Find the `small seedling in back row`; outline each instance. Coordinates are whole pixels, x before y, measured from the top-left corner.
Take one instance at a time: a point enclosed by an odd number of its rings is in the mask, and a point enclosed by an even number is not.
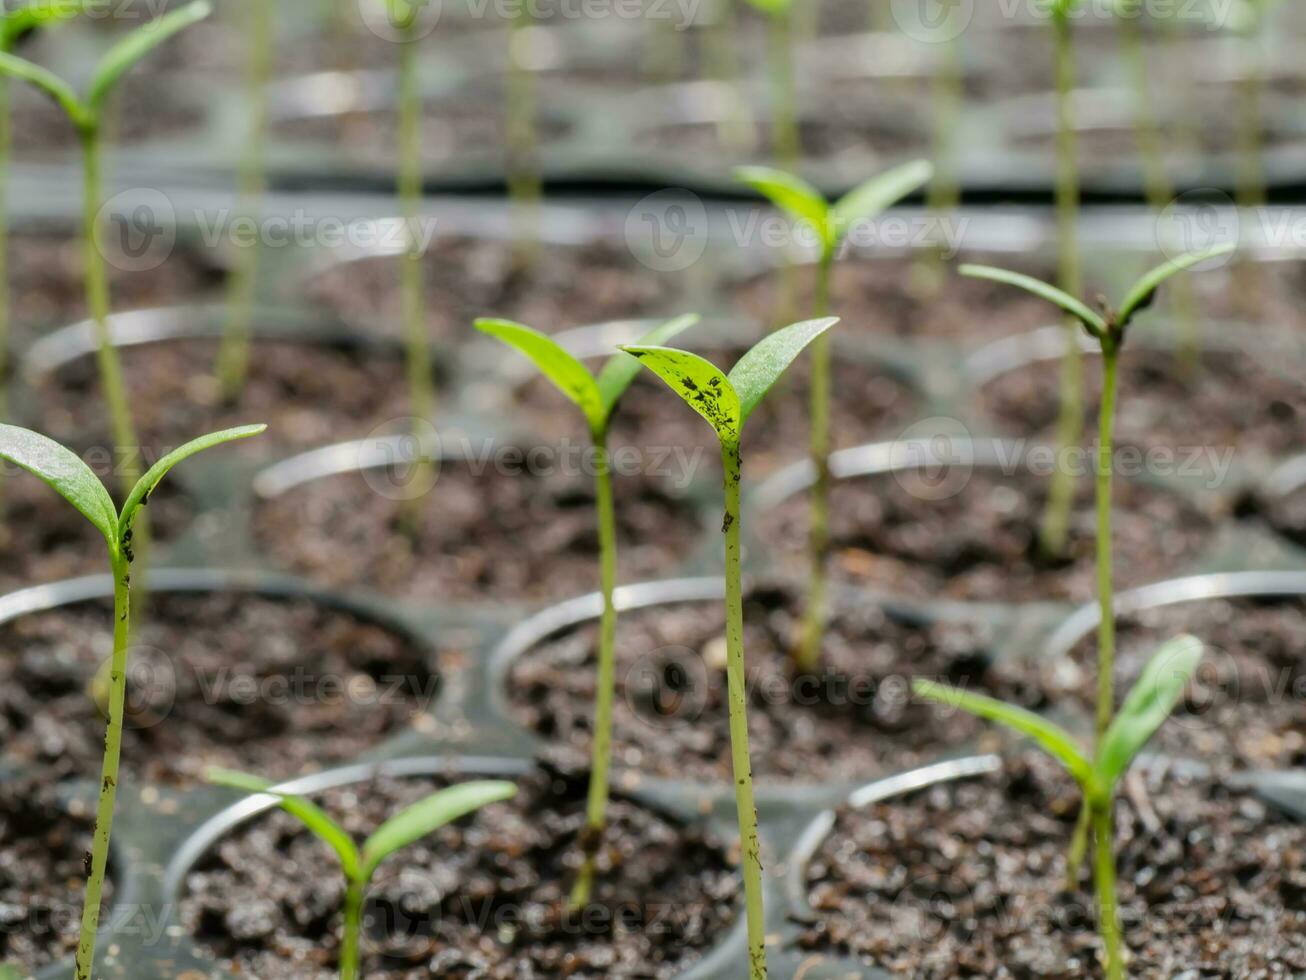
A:
[[[141,473],[133,448],[138,446],[128,397],[123,381],[120,362],[109,331],[110,293],[101,231],[98,220],[102,195],[102,139],[107,100],[122,77],[139,61],[178,32],[208,17],[212,10],[209,0],[198,0],[142,26],[111,47],[96,65],[84,99],[65,81],[43,67],[12,54],[0,53],[0,73],[22,79],[40,88],[60,105],[77,131],[83,148],[84,208],[83,225],[87,302],[97,334],[99,367],[115,443],[122,452],[131,454],[123,473],[123,489],[126,493]]]
[[[615,506],[607,446],[608,428],[619,399],[640,372],[639,361],[624,352],[611,357],[597,377],[553,339],[524,325],[502,320],[477,319],[476,328],[500,340],[532,360],[538,369],[580,408],[588,424],[596,456],[596,501],[600,546],[600,574],[603,603],[600,632],[592,761],[585,832],[582,836],[583,864],[569,901],[575,909],[589,903],[595,870],[595,862],[606,828],[615,686],[615,642],[616,612],[614,600],[617,557]],[[697,322],[697,316],[683,316],[657,327],[638,341],[643,346],[663,344]]]
[[[769,34],[768,67],[771,83],[771,123],[773,159],[777,166],[790,170],[797,170],[802,157],[801,135],[799,129],[794,59],[793,10],[794,0],[747,0],[750,4],[767,17]]]
[[[741,564],[741,459],[740,442],[743,426],[768,392],[803,350],[838,321],[834,317],[797,323],[774,332],[743,355],[728,375],[700,356],[681,350],[657,346],[630,346],[621,348],[637,357],[712,426],[720,442],[724,474],[724,511],[727,663],[730,738],[745,892],[751,980],[764,980],[767,974],[765,921],[760,850],[749,748],[747,709],[748,696],[743,643],[743,614]]]
[[[1095,845],[1095,875],[1099,909],[1099,927],[1105,952],[1107,980],[1122,980],[1125,976],[1123,942],[1119,918],[1112,809],[1118,784],[1130,765],[1173,710],[1202,657],[1202,643],[1191,636],[1181,636],[1162,646],[1154,655],[1099,741],[1090,759],[1069,733],[1039,715],[985,696],[967,693],[949,685],[918,679],[912,685],[918,695],[1001,724],[1034,739],[1042,749],[1062,764],[1078,784],[1083,794],[1083,812],[1090,814]]]
[[[870,179],[831,205],[820,192],[799,177],[772,168],[750,167],[737,169],[734,176],[764,195],[778,208],[815,231],[820,249],[813,317],[829,315],[830,277],[840,248],[855,223],[869,221],[930,181],[934,168],[926,161],[914,161]],[[815,478],[812,488],[809,533],[810,573],[803,628],[794,654],[798,670],[808,673],[818,670],[825,614],[826,562],[829,544],[828,517],[830,435],[829,430],[831,357],[828,336],[822,335],[813,344],[810,390],[810,451]]]
[[[504,781],[474,781],[452,786],[432,794],[402,810],[384,823],[359,847],[345,829],[316,804],[300,796],[279,791],[272,783],[258,777],[216,768],[207,773],[208,780],[217,785],[274,797],[281,809],[293,816],[336,854],[346,881],[342,934],[338,959],[341,980],[356,980],[359,976],[364,905],[366,890],[381,863],[392,855],[450,823],[491,804],[512,798],[518,792],[515,784]]]
[[[133,558],[133,525],[152,493],[172,467],[209,448],[262,433],[267,426],[254,425],[217,432],[192,441],[164,456],[134,485],[120,510],[116,509],[107,489],[78,456],[49,438],[26,429],[0,424],[0,458],[27,470],[53,488],[90,521],[105,539],[114,585],[114,631],[105,747],[88,880],[76,959],[75,980],[90,980],[93,961],[103,881],[107,864],[118,780],[125,702],[131,602],[130,571]]]

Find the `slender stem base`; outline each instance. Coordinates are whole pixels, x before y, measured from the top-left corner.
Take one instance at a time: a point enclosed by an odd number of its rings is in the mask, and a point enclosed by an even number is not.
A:
[[[941,223],[960,207],[962,194],[954,169],[956,137],[964,104],[964,68],[963,33],[947,43],[947,54],[933,81],[932,116],[932,139],[935,173],[927,191],[927,207],[934,220]],[[945,280],[947,247],[942,233],[933,247],[924,252],[914,271],[917,284],[925,295],[936,292]]]
[[[114,555],[111,563],[114,582],[114,642],[110,674],[110,687],[105,745],[92,847],[89,857],[89,872],[75,962],[75,980],[91,980],[100,918],[103,884],[107,868],[119,773],[127,681],[127,664],[131,622],[130,593],[130,565],[124,556]]]
[[[750,980],[765,980],[767,973],[764,902],[760,840],[752,777],[747,711],[748,694],[744,654],[741,552],[741,512],[740,503],[741,461],[738,443],[721,447],[725,481],[726,612],[727,670],[730,738],[745,897]]]
[[[582,838],[582,869],[570,895],[570,905],[574,910],[589,903],[594,880],[596,859],[604,835],[610,788],[610,769],[615,692],[615,633],[617,616],[614,599],[616,580],[616,528],[614,499],[605,433],[594,433],[594,443],[597,451],[596,494],[599,527],[601,582],[603,605],[600,628],[594,735],[585,827]]]
[[[1099,930],[1103,939],[1105,959],[1105,973],[1107,980],[1125,980],[1124,946],[1119,915],[1116,868],[1113,844],[1113,824],[1110,800],[1093,808],[1093,821],[1095,844],[1095,874],[1099,913]]]
[[[509,196],[513,207],[517,259],[524,267],[533,264],[537,249],[536,232],[542,194],[542,186],[536,156],[537,144],[534,79],[527,48],[530,43],[530,16],[524,4],[509,21],[508,34],[507,120],[506,133]]]
[[[8,259],[8,176],[12,123],[10,112],[10,84],[8,78],[0,79],[0,423],[8,422],[8,386],[10,331],[10,305]],[[0,489],[3,489],[3,474],[0,472]]]
[[[1243,210],[1263,208],[1268,198],[1262,151],[1264,135],[1262,122],[1263,60],[1259,28],[1238,39],[1242,46],[1242,76],[1237,83],[1238,104],[1236,144],[1238,149],[1238,159],[1235,196],[1238,207]],[[1260,266],[1254,262],[1242,262],[1236,268],[1237,304],[1245,317],[1255,319],[1262,311]]]
[[[1096,734],[1099,745],[1111,721],[1114,709],[1114,661],[1116,637],[1112,573],[1112,508],[1114,415],[1117,392],[1119,345],[1116,339],[1103,340],[1103,392],[1100,412],[1098,457],[1096,471],[1096,565],[1100,618],[1098,630],[1098,698],[1096,720]]]
[[[340,980],[358,980],[360,967],[362,925],[365,896],[363,882],[350,881],[347,886],[344,902],[342,939],[339,960]]]
[[[814,673],[819,669],[826,616],[827,560],[829,549],[829,500],[830,478],[829,416],[831,392],[831,355],[829,334],[822,334],[813,342],[811,355],[810,414],[811,427],[810,448],[814,477],[810,498],[809,537],[809,582],[800,643],[795,655],[795,667],[801,673]],[[829,307],[830,281],[834,256],[833,251],[826,251],[819,264],[814,318],[826,317]]]

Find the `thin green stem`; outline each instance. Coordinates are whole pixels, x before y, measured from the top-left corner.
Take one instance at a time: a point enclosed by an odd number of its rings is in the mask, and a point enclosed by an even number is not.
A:
[[[741,860],[745,894],[750,980],[765,980],[767,975],[764,901],[760,841],[753,787],[747,712],[748,697],[744,653],[741,554],[741,461],[739,445],[722,443],[725,495],[724,525],[726,556],[726,624],[728,697],[732,763],[741,847]]]
[[[10,335],[10,305],[8,259],[8,177],[12,127],[10,99],[10,84],[8,78],[0,78],[0,422],[8,421],[8,382]]]
[[[809,583],[800,644],[796,654],[796,668],[803,673],[813,673],[819,669],[826,616],[827,564],[829,541],[830,436],[829,431],[831,353],[828,333],[824,333],[812,343],[812,361],[810,391],[810,415],[811,425],[810,448],[814,477],[810,500],[809,541]],[[829,307],[830,281],[835,251],[826,249],[818,266],[814,318],[826,317]]]
[[[365,883],[352,880],[348,882],[344,899],[342,936],[339,960],[340,980],[357,980],[359,975],[362,926],[365,896],[364,891]]]
[[[509,61],[507,82],[506,133],[509,195],[513,206],[517,258],[527,265],[533,261],[536,249],[536,228],[542,192],[541,180],[538,168],[534,78],[526,49],[530,41],[528,8],[524,3],[509,22],[508,37]]]
[[[800,165],[802,152],[798,120],[792,24],[792,8],[785,8],[770,15],[769,20],[770,67],[772,91],[772,133],[773,153],[778,167],[796,173]]]
[[[617,614],[614,600],[617,554],[615,508],[605,431],[595,431],[596,464],[595,479],[600,548],[601,589],[603,597],[598,656],[598,669],[591,773],[588,793],[586,823],[582,838],[583,865],[570,897],[570,905],[575,910],[589,903],[595,872],[596,857],[605,831],[609,791],[612,733],[615,696],[615,635]]]
[[[1096,717],[1096,733],[1099,746],[1111,720],[1114,708],[1114,660],[1116,636],[1112,573],[1112,518],[1113,436],[1118,374],[1119,338],[1110,332],[1102,343],[1103,389],[1099,420],[1099,439],[1096,475],[1096,557],[1100,618],[1098,632],[1098,699]]]
[[[741,151],[749,146],[753,138],[752,128],[746,107],[746,100],[740,84],[740,70],[737,46],[737,33],[736,0],[715,0],[715,14],[704,39],[705,75],[722,83],[728,90],[728,105],[718,124],[718,137],[724,148]]]
[[[247,5],[251,38],[246,76],[246,100],[250,113],[248,138],[238,175],[238,210],[245,215],[256,213],[266,188],[265,147],[269,116],[268,85],[271,77],[273,57],[273,13],[275,5],[264,0],[248,0]],[[217,373],[223,396],[233,401],[243,389],[248,371],[251,329],[258,276],[260,249],[256,242],[238,248],[228,291],[228,316],[218,357]]]
[[[130,562],[115,548],[110,556],[114,587],[114,641],[111,664],[107,727],[97,809],[90,860],[90,866],[75,962],[75,980],[91,980],[100,916],[103,885],[107,868],[119,773],[126,691],[128,649],[131,625],[130,580]]]
[[[1105,971],[1107,980],[1125,980],[1124,948],[1119,916],[1116,869],[1113,841],[1112,805],[1109,798],[1105,802],[1094,805],[1093,812],[1095,850],[1096,886],[1099,910],[1099,929],[1103,940],[1105,953]]]
[[[1056,201],[1060,287],[1075,297],[1082,292],[1077,234],[1079,201],[1079,186],[1073,101],[1075,70],[1070,20],[1065,14],[1053,17],[1055,39],[1057,107],[1058,119]],[[1080,443],[1083,429],[1083,378],[1082,353],[1077,342],[1079,325],[1071,319],[1065,323],[1067,346],[1062,362],[1060,411],[1057,428],[1058,463],[1053,472],[1048,503],[1041,530],[1041,544],[1046,555],[1060,557],[1065,551],[1075,487],[1069,467],[1064,466],[1065,450]]]
[[[1072,893],[1078,887],[1080,874],[1087,852],[1091,823],[1092,811],[1086,798],[1082,804],[1067,859],[1065,890]]]
[[[653,18],[649,32],[650,47],[647,60],[649,77],[655,82],[662,83],[676,81],[682,74],[685,67],[686,54],[684,48],[684,35],[670,18],[664,16]]]
[[[932,138],[935,174],[927,190],[927,206],[934,220],[941,223],[960,207],[962,194],[955,170],[955,143],[964,103],[965,89],[963,35],[949,41],[943,63],[933,79],[933,133]],[[926,251],[917,267],[917,275],[926,291],[933,292],[943,283],[945,271],[946,245],[941,234],[934,247]]]
[[[1264,208],[1268,194],[1262,154],[1263,148],[1262,93],[1264,84],[1259,22],[1258,26],[1241,39],[1243,47],[1242,72],[1237,84],[1238,102],[1236,141],[1238,158],[1235,195],[1238,208],[1245,210]],[[1237,272],[1237,293],[1239,307],[1247,317],[1256,317],[1261,311],[1260,267],[1253,261],[1239,264]]]
[[[405,222],[408,246],[401,263],[401,292],[411,413],[415,419],[428,422],[434,418],[436,397],[431,355],[426,326],[421,238],[418,228],[423,190],[420,132],[422,109],[417,57],[418,42],[412,38],[399,46],[399,159],[398,192]]]

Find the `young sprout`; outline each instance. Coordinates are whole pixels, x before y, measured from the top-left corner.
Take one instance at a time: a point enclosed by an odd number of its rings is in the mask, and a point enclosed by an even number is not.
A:
[[[728,374],[703,358],[685,351],[659,346],[628,346],[621,348],[634,355],[712,426],[720,442],[724,476],[724,508],[727,668],[730,741],[745,894],[751,980],[763,980],[767,976],[765,923],[760,846],[753,790],[747,718],[747,686],[744,655],[740,533],[741,454],[740,439],[744,424],[787,368],[807,346],[838,322],[834,317],[797,323],[773,332],[741,357]]]
[[[1119,781],[1152,736],[1171,713],[1202,658],[1202,643],[1192,636],[1180,636],[1158,649],[1101,737],[1091,757],[1080,748],[1073,736],[1052,722],[1025,709],[948,685],[921,679],[912,682],[915,694],[1006,726],[1033,739],[1047,753],[1062,764],[1080,786],[1084,800],[1082,812],[1090,815],[1095,845],[1095,877],[1098,902],[1099,929],[1105,953],[1105,969],[1108,980],[1122,980],[1125,976],[1123,942],[1119,918],[1112,807]]]
[[[1099,417],[1098,457],[1096,464],[1096,566],[1099,606],[1097,732],[1099,750],[1109,725],[1114,704],[1114,661],[1116,637],[1112,572],[1112,496],[1115,410],[1119,356],[1128,328],[1137,314],[1151,306],[1161,285],[1179,273],[1212,258],[1230,253],[1234,247],[1230,244],[1181,256],[1148,272],[1135,283],[1118,309],[1112,311],[1103,300],[1100,314],[1076,298],[1048,284],[1018,273],[982,266],[962,266],[961,274],[1017,286],[1054,304],[1075,319],[1099,343],[1102,353],[1103,388]],[[1085,807],[1075,836],[1068,865],[1068,882],[1076,882],[1087,844],[1090,815]]]
[[[114,585],[114,630],[106,738],[87,887],[76,959],[75,980],[90,980],[100,913],[100,903],[116,799],[124,715],[131,602],[130,573],[133,556],[133,527],[149,496],[173,467],[198,453],[218,445],[263,433],[265,425],[253,425],[221,431],[191,441],[161,458],[132,487],[121,509],[116,509],[106,487],[79,457],[53,440],[24,428],[0,424],[0,459],[21,467],[48,484],[89,520],[104,537]]]
[[[212,769],[206,774],[208,782],[252,793],[275,797],[280,808],[294,817],[336,854],[346,881],[343,915],[344,921],[338,960],[341,980],[356,980],[360,975],[360,955],[365,893],[376,871],[385,859],[450,823],[491,804],[512,798],[518,790],[514,783],[494,780],[474,781],[452,786],[432,794],[400,811],[384,823],[359,847],[345,829],[316,804],[303,797],[279,791],[272,783],[258,777],[228,770]]]
[[[256,212],[266,189],[265,147],[268,124],[268,85],[272,72],[275,4],[260,0],[246,0],[244,6],[250,40],[247,53],[245,97],[249,112],[246,146],[239,165],[238,178],[239,209],[245,213]],[[233,402],[243,390],[248,370],[251,327],[258,275],[260,250],[256,244],[239,248],[228,291],[228,311],[216,372],[224,398]]]
[[[209,0],[198,0],[164,15],[132,32],[109,49],[96,65],[85,96],[79,96],[67,82],[42,67],[10,53],[0,53],[0,74],[16,77],[37,86],[58,103],[78,132],[83,149],[85,274],[88,305],[97,334],[99,367],[110,417],[113,438],[121,451],[130,455],[123,469],[123,490],[128,490],[139,476],[139,464],[132,449],[138,445],[118,355],[109,333],[110,295],[101,231],[97,218],[101,206],[102,188],[101,160],[103,123],[107,99],[123,76],[147,54],[185,28],[209,16],[212,10]]]
[[[595,484],[600,547],[600,575],[603,604],[600,631],[592,760],[585,831],[582,837],[583,866],[569,898],[573,909],[589,903],[595,871],[595,862],[606,829],[615,685],[615,644],[616,610],[614,600],[616,581],[617,549],[614,498],[607,446],[608,428],[617,403],[639,372],[639,362],[626,353],[618,353],[607,362],[597,377],[553,339],[531,328],[506,320],[478,319],[476,327],[527,356],[550,381],[579,407],[585,418],[596,453]],[[640,346],[662,345],[697,322],[699,317],[688,315],[666,322],[639,339]]]
[[[858,222],[869,221],[930,181],[934,168],[924,160],[900,166],[865,182],[832,205],[818,191],[797,176],[769,168],[751,167],[735,170],[736,178],[756,189],[793,219],[814,228],[819,246],[815,303],[810,315],[824,318],[829,312],[830,278],[834,262],[849,231]],[[803,629],[794,655],[799,671],[810,674],[818,669],[825,616],[826,562],[829,544],[828,520],[829,462],[830,351],[827,335],[814,341],[810,391],[811,457],[816,477],[812,487],[809,544],[811,567]]]

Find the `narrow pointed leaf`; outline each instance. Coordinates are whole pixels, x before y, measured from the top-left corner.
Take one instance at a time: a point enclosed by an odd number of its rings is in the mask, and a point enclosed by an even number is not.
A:
[[[90,10],[105,7],[105,0],[31,0],[27,4],[0,15],[0,50],[11,51],[15,43],[30,31],[70,19]]]
[[[74,125],[81,126],[86,117],[85,108],[72,88],[60,78],[44,68],[13,54],[0,52],[0,73],[31,83],[42,90],[59,104]]]
[[[632,345],[619,348],[635,357],[647,368],[659,377],[692,408],[711,424],[723,443],[737,443],[742,422],[739,397],[724,372],[706,359],[686,351],[658,346],[643,347]]]
[[[620,351],[606,362],[597,379],[597,383],[605,421],[610,417],[618,401],[641,370],[639,360],[624,351]],[[699,315],[689,314],[672,319],[649,331],[636,342],[636,346],[662,346],[682,332],[698,323],[700,319]]]
[[[772,15],[776,15],[787,12],[793,5],[794,0],[746,0],[755,9],[765,14]]]
[[[231,770],[214,768],[206,771],[205,778],[211,784],[244,791],[253,794],[264,794],[276,798],[281,809],[295,817],[311,832],[326,844],[337,854],[345,875],[355,881],[362,867],[359,851],[348,832],[312,801],[296,795],[279,792],[272,783],[259,777]]]
[[[963,691],[953,686],[917,678],[913,683],[913,690],[917,695],[938,703],[960,709],[981,718],[996,722],[1031,738],[1050,755],[1060,762],[1081,786],[1087,788],[1091,783],[1093,776],[1092,766],[1072,737],[1065,730],[1046,719],[1022,708],[985,696]]]
[[[741,357],[729,374],[729,380],[738,395],[741,427],[764,397],[785,371],[810,343],[837,323],[839,318],[829,317],[796,323],[775,331],[766,337]]]
[[[734,175],[737,180],[748,185],[763,195],[775,206],[796,220],[804,221],[815,229],[825,250],[834,246],[834,239],[830,221],[831,215],[829,207],[824,197],[818,190],[798,176],[770,167],[750,166],[735,169]]]
[[[1232,253],[1237,246],[1233,243],[1226,243],[1206,250],[1182,255],[1153,269],[1140,278],[1131,289],[1121,306],[1119,316],[1122,324],[1127,325],[1137,313],[1151,305],[1160,286],[1168,279],[1207,260]]]
[[[1056,287],[1032,277],[998,268],[976,265],[963,265],[959,270],[962,275],[990,280],[1019,287],[1052,303],[1079,319],[1094,336],[1102,337],[1108,329],[1104,318],[1081,301]]]
[[[932,164],[924,160],[918,160],[897,167],[866,181],[839,200],[832,208],[831,221],[834,243],[838,244],[847,234],[850,228],[858,222],[867,221],[879,215],[931,181],[935,172]]]
[[[1159,728],[1170,715],[1203,656],[1203,645],[1197,638],[1185,635],[1171,640],[1158,649],[1131,690],[1103,737],[1098,763],[1099,775],[1106,787],[1112,787]]]
[[[363,876],[366,881],[386,857],[442,827],[487,805],[509,799],[516,795],[518,786],[508,781],[486,780],[465,783],[449,787],[423,799],[402,811],[378,828],[365,843],[363,849]]]
[[[96,475],[78,456],[55,441],[34,431],[0,423],[0,458],[17,465],[38,477],[61,495],[90,521],[104,536],[112,549],[117,547],[117,512],[109,493]]]
[[[268,426],[262,424],[234,428],[209,434],[196,439],[170,452],[153,465],[136,484],[123,506],[117,522],[119,538],[130,528],[139,508],[171,469],[192,456],[219,445],[255,436],[264,432]]]
[[[582,362],[547,335],[521,324],[505,320],[482,318],[475,322],[476,329],[503,342],[531,360],[539,371],[582,410],[591,425],[602,424],[604,417],[599,388],[589,370]]]
[[[182,30],[208,17],[213,12],[210,0],[195,0],[186,6],[168,13],[138,28],[109,49],[97,66],[89,87],[86,102],[94,111],[98,109],[121,77],[154,49]]]

